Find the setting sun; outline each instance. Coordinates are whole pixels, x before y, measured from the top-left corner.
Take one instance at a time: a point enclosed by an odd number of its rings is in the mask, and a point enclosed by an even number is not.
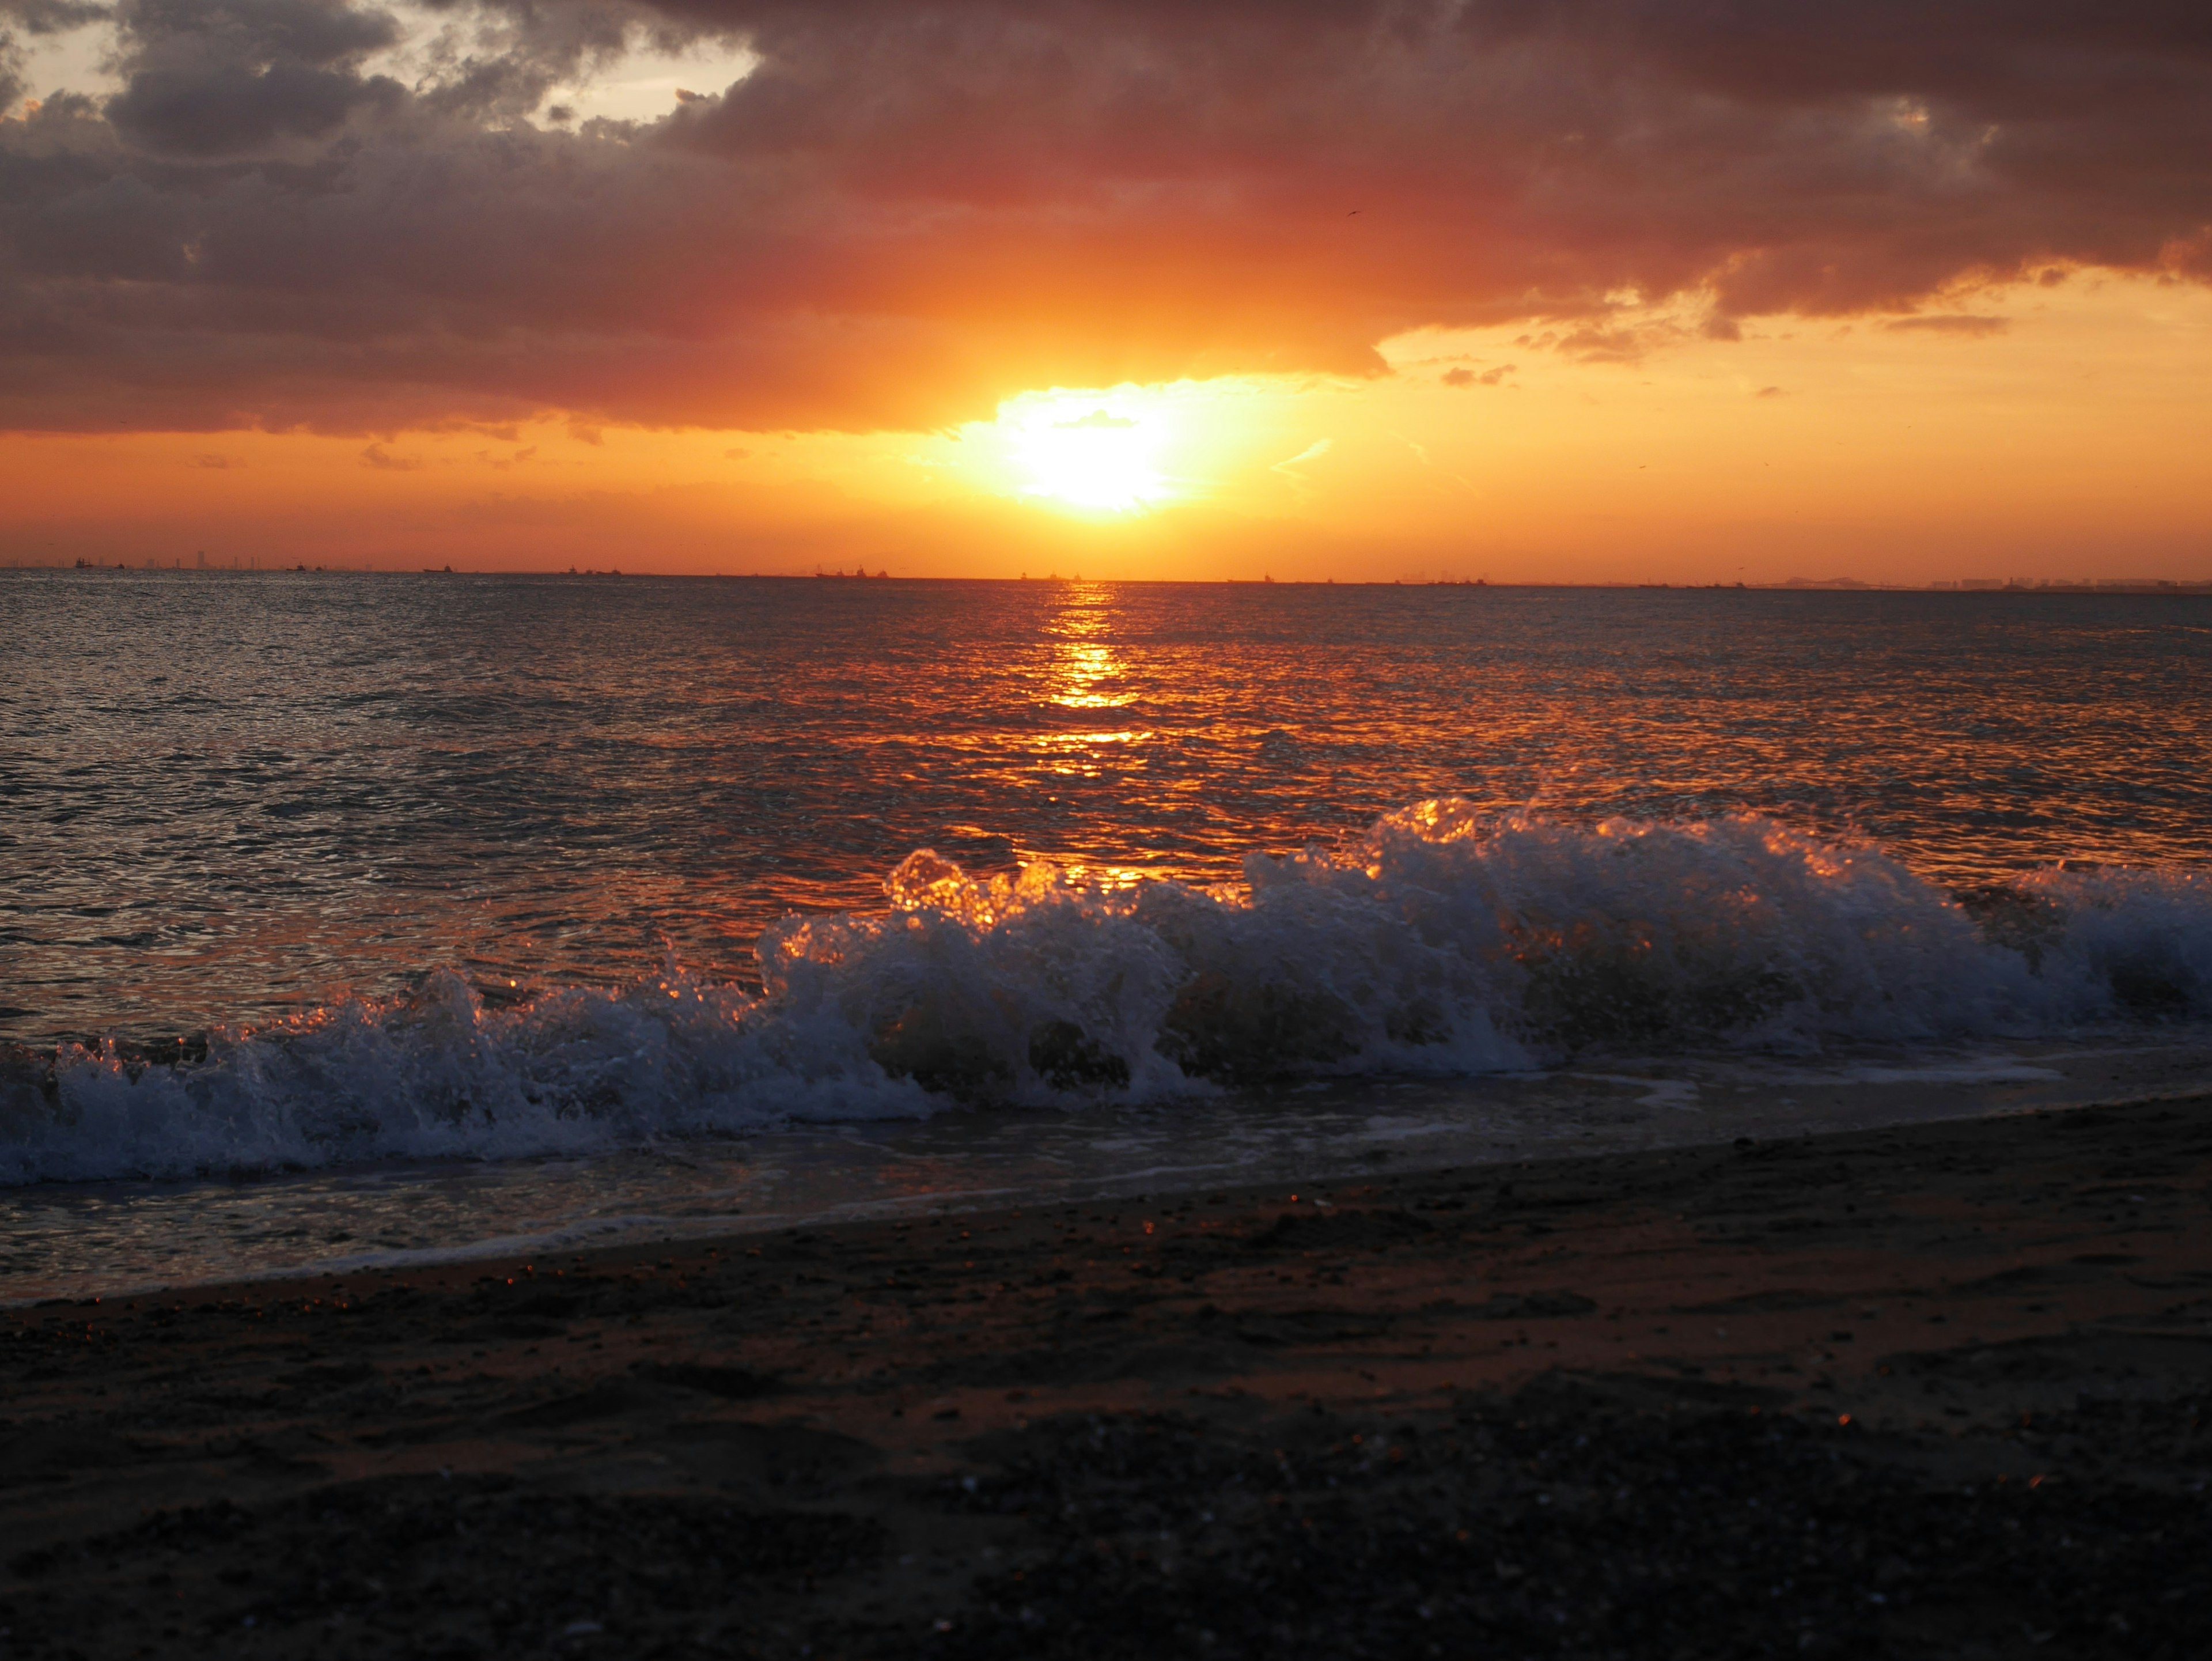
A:
[[[1080,509],[1115,514],[1139,512],[1159,504],[1171,494],[1157,460],[1166,437],[1161,422],[1098,404],[1079,409],[1073,402],[1054,400],[1018,418],[1013,427],[1012,458],[1023,481],[1022,494]]]

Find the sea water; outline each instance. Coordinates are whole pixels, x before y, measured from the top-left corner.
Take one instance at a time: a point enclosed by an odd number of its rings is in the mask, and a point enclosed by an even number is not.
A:
[[[0,573],[0,1298],[1025,1196],[1138,1191],[1929,1116],[2212,1086],[2211,603],[2157,596],[77,571]]]

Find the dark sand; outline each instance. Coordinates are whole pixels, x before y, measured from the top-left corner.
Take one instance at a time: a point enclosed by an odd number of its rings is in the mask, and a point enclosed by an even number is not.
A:
[[[2212,1101],[2189,1101],[1701,1150],[1547,1162],[1332,1185],[858,1226],[501,1265],[279,1283],[12,1311],[0,1345],[0,1655],[1142,1657],[2212,1655]]]

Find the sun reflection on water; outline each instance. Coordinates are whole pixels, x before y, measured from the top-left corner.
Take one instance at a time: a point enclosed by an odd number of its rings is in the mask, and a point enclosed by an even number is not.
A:
[[[1111,594],[1103,586],[1077,586],[1049,628],[1054,641],[1053,702],[1060,708],[1071,709],[1117,709],[1134,702],[1135,693],[1123,684],[1128,666],[1105,638],[1110,623],[1106,612]]]
[[[1061,647],[1058,665],[1061,680],[1054,701],[1061,707],[1070,709],[1102,709],[1120,707],[1132,702],[1131,695],[1098,690],[1105,683],[1118,679],[1124,670],[1121,660],[1108,647],[1083,644],[1070,644]]]

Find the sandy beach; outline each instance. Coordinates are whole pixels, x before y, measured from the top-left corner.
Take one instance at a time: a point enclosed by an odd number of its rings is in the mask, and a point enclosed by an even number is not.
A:
[[[611,1656],[2203,1655],[2212,1640],[2212,1101],[2197,1099],[1692,1149],[870,1224],[396,1275],[320,1278],[16,1309],[5,1315],[0,1477],[0,1653],[14,1656]]]

